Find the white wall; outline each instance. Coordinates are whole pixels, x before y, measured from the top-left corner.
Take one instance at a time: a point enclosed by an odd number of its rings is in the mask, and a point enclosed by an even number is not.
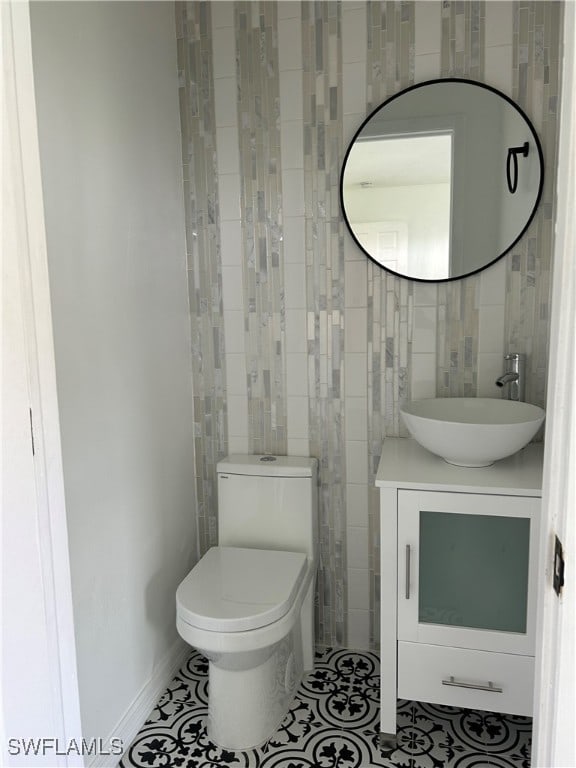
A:
[[[179,645],[175,628],[174,592],[195,557],[192,397],[190,369],[190,339],[186,275],[174,12],[172,3],[40,2],[31,5],[32,35],[54,333],[83,732],[85,737],[108,737],[157,669]]]
[[[49,747],[33,759],[27,754],[24,739],[50,737],[62,740],[81,735],[67,535],[48,278],[33,77],[28,3],[1,4],[3,126],[2,201],[2,292],[0,413],[2,441],[1,477],[0,590],[0,764],[4,767],[30,766],[52,768],[85,765],[80,757],[59,756]]]

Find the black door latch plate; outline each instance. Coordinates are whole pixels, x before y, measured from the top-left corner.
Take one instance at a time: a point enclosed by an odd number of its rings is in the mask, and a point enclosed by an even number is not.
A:
[[[555,539],[554,562],[553,587],[557,595],[559,595],[564,584],[564,575],[565,563],[563,555],[563,549],[560,541],[556,535]]]

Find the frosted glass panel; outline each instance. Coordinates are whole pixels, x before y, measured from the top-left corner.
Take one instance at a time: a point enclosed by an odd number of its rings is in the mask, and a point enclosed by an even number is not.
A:
[[[521,633],[526,633],[530,519],[481,515],[475,515],[420,511],[419,593],[419,622]]]

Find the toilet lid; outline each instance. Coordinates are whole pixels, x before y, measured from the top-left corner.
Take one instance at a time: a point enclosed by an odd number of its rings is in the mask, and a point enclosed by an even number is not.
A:
[[[272,623],[285,615],[291,606],[306,570],[306,555],[301,553],[228,547],[213,547],[203,557],[178,587],[176,595],[178,615],[180,619],[196,627],[211,631],[236,632],[259,628]]]

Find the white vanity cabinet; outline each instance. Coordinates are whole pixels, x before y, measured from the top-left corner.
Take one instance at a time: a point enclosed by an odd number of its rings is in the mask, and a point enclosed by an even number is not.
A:
[[[518,454],[488,467],[472,469],[452,466],[420,447],[412,439],[390,438],[384,442],[376,483],[380,490],[381,510],[381,732],[390,736],[396,733],[396,698],[526,715],[532,714],[542,455],[542,445],[531,445]]]

